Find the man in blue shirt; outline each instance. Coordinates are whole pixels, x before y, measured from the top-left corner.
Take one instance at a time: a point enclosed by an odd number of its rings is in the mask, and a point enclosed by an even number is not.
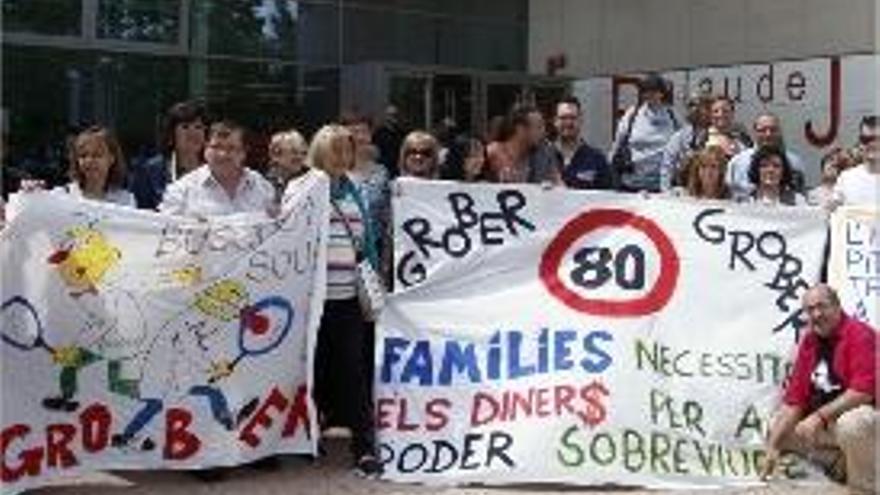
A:
[[[612,179],[609,165],[603,153],[588,145],[581,137],[581,106],[579,100],[573,97],[567,97],[557,103],[554,123],[559,138],[554,144],[561,170],[562,179],[567,187],[575,189],[609,189],[612,185]]]

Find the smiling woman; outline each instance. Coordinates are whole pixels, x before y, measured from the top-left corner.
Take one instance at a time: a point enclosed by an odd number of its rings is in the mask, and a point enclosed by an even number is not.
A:
[[[72,196],[109,202],[125,206],[134,206],[135,202],[132,194],[125,190],[126,172],[125,159],[118,141],[110,129],[99,126],[92,126],[78,134],[71,142],[69,152],[71,183],[56,190],[64,191]]]

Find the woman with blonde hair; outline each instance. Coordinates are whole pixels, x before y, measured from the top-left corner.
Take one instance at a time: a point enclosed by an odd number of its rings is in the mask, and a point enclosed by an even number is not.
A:
[[[439,175],[439,144],[435,137],[426,131],[416,130],[406,136],[401,146],[399,161],[399,168],[401,176],[406,176],[427,179],[436,179]]]
[[[727,199],[731,196],[724,179],[725,177],[727,159],[723,149],[716,147],[710,147],[689,156],[686,166],[687,174],[687,192],[690,197],[705,199]]]
[[[381,467],[376,456],[371,393],[372,367],[367,360],[365,349],[368,326],[357,296],[358,273],[357,266],[360,260],[369,260],[374,270],[378,270],[379,260],[375,245],[375,231],[369,220],[368,208],[358,188],[348,175],[355,163],[355,144],[352,134],[346,127],[336,124],[323,126],[313,138],[307,160],[309,167],[326,172],[330,179],[330,224],[327,245],[327,289],[324,309],[318,333],[314,370],[314,395],[323,428],[342,426],[350,428],[352,432],[351,450],[354,456],[356,470],[365,477],[379,474]]]

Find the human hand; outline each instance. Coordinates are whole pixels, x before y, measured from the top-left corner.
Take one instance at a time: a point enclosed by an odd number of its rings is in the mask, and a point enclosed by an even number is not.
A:
[[[54,363],[62,367],[74,367],[79,356],[79,349],[75,346],[63,346],[55,348],[52,354],[52,359]]]
[[[779,464],[781,454],[777,448],[768,448],[766,452],[762,467],[761,466],[760,477],[761,481],[766,481],[773,477]]]
[[[25,179],[20,182],[20,192],[32,192],[44,190],[46,189],[46,185],[43,180],[33,179]]]
[[[211,368],[209,374],[209,382],[212,383],[231,375],[233,371],[233,367],[231,362],[227,360],[219,360],[211,363]]]

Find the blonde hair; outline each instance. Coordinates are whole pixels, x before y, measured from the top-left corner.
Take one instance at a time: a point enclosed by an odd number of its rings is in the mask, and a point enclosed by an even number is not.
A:
[[[280,154],[282,146],[289,146],[293,149],[307,149],[308,144],[302,135],[296,129],[290,129],[283,131],[277,132],[271,136],[270,142],[268,148],[270,157],[274,155]]]
[[[319,129],[313,138],[307,154],[306,163],[309,167],[324,171],[329,172],[328,168],[336,168],[328,165],[334,161],[338,162],[344,159],[338,153],[333,145],[341,140],[348,140],[352,147],[352,163],[346,165],[347,170],[353,166],[354,156],[354,141],[352,133],[345,127],[337,124],[328,124]]]
[[[436,176],[439,170],[439,151],[440,147],[438,142],[432,134],[422,130],[417,130],[409,133],[405,138],[402,143],[399,155],[398,169],[402,175],[406,175],[406,160],[410,149],[415,147],[420,144],[429,146],[433,152],[431,156],[433,164],[432,176]]]

